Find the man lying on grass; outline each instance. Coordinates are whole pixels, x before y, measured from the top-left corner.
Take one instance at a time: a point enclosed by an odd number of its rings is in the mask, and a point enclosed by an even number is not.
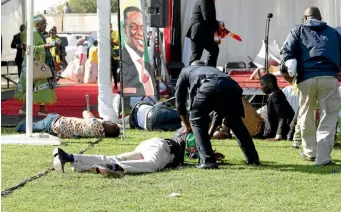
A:
[[[120,133],[120,130],[117,124],[109,121],[103,121],[97,118],[90,112],[85,110],[83,113],[83,118],[68,117],[62,116],[58,114],[49,114],[46,118],[42,120],[32,124],[32,128],[33,132],[46,132],[50,134],[55,135],[61,138],[89,138],[112,137],[118,137]],[[16,132],[26,132],[26,124],[25,119],[18,124],[16,128]]]
[[[190,155],[191,158],[194,155],[193,146],[195,150],[195,144],[194,137],[192,133],[187,134],[183,133],[183,128],[180,128],[171,139],[154,138],[143,141],[136,147],[134,151],[121,154],[117,156],[94,155],[72,154],[67,153],[58,147],[54,149],[53,153],[54,159],[53,163],[56,172],[64,172],[64,165],[69,162],[72,166],[74,170],[81,171],[90,171],[96,174],[101,174],[107,177],[112,177],[116,178],[121,177],[125,174],[150,173],[165,169],[166,168],[175,168],[184,163],[184,155]],[[217,160],[221,160],[225,157],[220,153],[215,153]],[[190,153],[186,152],[189,149]]]

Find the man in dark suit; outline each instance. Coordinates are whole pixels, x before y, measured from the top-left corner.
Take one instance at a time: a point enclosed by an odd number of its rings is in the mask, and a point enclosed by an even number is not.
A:
[[[145,63],[143,58],[144,50],[144,36],[142,14],[140,9],[132,6],[133,7],[127,7],[124,11],[124,30],[126,38],[126,42],[123,48],[122,53],[122,62],[123,86],[123,90],[126,96],[154,96],[156,92],[155,91],[155,80],[153,72],[152,74],[152,69],[149,63]]]
[[[204,49],[206,49],[209,53],[207,60],[207,65],[211,66],[216,67],[219,50],[218,44],[214,40],[214,33],[219,30],[219,23],[216,19],[216,13],[214,0],[197,0],[196,4],[193,11],[191,19],[191,23],[187,32],[186,37],[191,38],[191,49],[192,53],[189,64],[196,60],[200,60]]]
[[[25,29],[26,27],[23,23],[20,27],[20,32],[12,37],[14,38],[13,39],[11,44],[11,48],[16,49],[17,49],[16,57],[15,58],[15,62],[18,68],[18,73],[19,77],[20,77],[22,66],[23,60],[23,49],[24,47],[22,43],[21,42],[21,34]]]
[[[181,118],[186,134],[192,130],[197,144],[200,157],[200,164],[197,168],[206,169],[217,168],[216,158],[214,157],[214,153],[211,146],[210,139],[218,126],[222,125],[222,119],[226,118],[228,124],[235,135],[248,164],[259,165],[259,158],[251,137],[242,120],[244,116],[244,110],[242,100],[242,90],[237,83],[225,74],[215,68],[207,66],[201,61],[196,61],[190,66],[186,67],[182,70],[177,82],[175,98],[176,98],[176,107]],[[186,105],[188,93],[190,98],[189,109],[189,119],[187,113]],[[210,113],[214,111],[213,119],[209,130],[210,118]]]

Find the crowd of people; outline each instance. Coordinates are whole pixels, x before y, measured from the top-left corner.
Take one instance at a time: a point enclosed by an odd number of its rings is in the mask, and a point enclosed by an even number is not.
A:
[[[53,152],[55,171],[64,172],[64,165],[69,162],[76,170],[87,171],[112,177],[120,177],[124,174],[154,172],[168,167],[172,168],[183,164],[187,143],[195,141],[195,151],[199,158],[198,169],[217,169],[220,156],[213,149],[210,141],[214,136],[219,126],[225,126],[226,133],[232,131],[245,157],[246,163],[250,165],[261,165],[261,160],[249,130],[244,123],[246,118],[243,103],[243,89],[230,77],[216,68],[219,46],[214,40],[214,32],[219,30],[219,22],[216,18],[214,0],[197,0],[186,35],[192,41],[192,54],[190,64],[182,69],[175,88],[175,110],[161,105],[137,104],[130,113],[130,127],[146,130],[178,130],[173,138],[153,138],[141,142],[134,151],[115,156],[69,154],[57,147]],[[286,139],[294,141],[293,146],[297,148],[301,144],[303,150],[300,157],[314,162],[318,165],[333,165],[331,153],[334,146],[340,107],[340,98],[338,76],[341,70],[341,34],[321,20],[321,13],[317,7],[309,7],[304,13],[303,21],[292,29],[281,49],[282,61],[280,68],[283,78],[289,82],[297,85],[299,108],[295,111],[278,85],[276,76],[269,74],[260,75],[260,88],[269,98],[259,116],[263,119],[261,131],[255,137],[275,141]],[[88,137],[119,137],[119,126],[115,123],[103,121],[95,118],[89,111],[85,111],[82,119],[62,116],[57,114],[50,114],[43,120],[33,124],[33,130],[37,132],[45,131],[63,138]],[[142,56],[144,50],[141,42],[142,24],[138,21],[142,11],[134,7],[128,7],[124,13],[124,24],[127,40],[122,50],[122,56],[134,51],[132,60],[123,62],[126,71],[132,71]],[[35,27],[34,34],[35,60],[43,60],[54,72],[57,56],[58,40],[52,30],[48,43],[43,34],[46,28],[46,19],[40,15],[34,18]],[[52,103],[56,100],[55,91],[55,74],[52,78],[35,80],[34,103],[41,105],[41,113],[48,114],[43,105]],[[119,59],[118,34],[113,31],[111,52],[115,87],[117,87],[117,64]],[[96,40],[89,54],[89,64],[85,65],[84,56],[79,57],[80,64],[94,70],[98,63],[97,42]],[[25,101],[25,74],[21,74],[20,82],[16,91],[16,98]],[[210,52],[206,62],[200,61],[204,48]],[[17,127],[17,132],[25,132],[25,123],[21,122]],[[315,125],[314,112],[319,107],[319,123]],[[148,92],[148,87],[145,83],[153,81],[148,80],[140,85],[144,93]],[[148,68],[142,64],[137,65],[148,75]],[[15,48],[25,48],[20,43]],[[25,65],[20,73],[25,73]]]

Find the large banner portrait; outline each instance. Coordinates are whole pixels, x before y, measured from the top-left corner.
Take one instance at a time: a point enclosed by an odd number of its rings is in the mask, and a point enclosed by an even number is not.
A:
[[[145,0],[120,0],[121,21],[120,25],[121,29],[121,43],[122,47],[121,58],[122,62],[123,88],[124,96],[129,97],[155,96],[156,94],[154,73],[150,64],[150,59],[148,53],[148,49],[146,40],[147,30],[145,17],[142,12],[145,8],[144,4]]]

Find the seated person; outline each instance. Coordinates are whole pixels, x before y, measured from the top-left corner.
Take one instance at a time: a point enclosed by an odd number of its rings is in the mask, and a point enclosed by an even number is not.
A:
[[[58,136],[60,138],[88,138],[111,137],[119,137],[120,131],[118,125],[109,121],[103,121],[96,118],[94,116],[91,112],[87,111],[83,111],[83,118],[65,117],[58,114],[48,114],[48,116],[42,120],[32,124],[32,128],[33,132],[46,132],[50,134]],[[26,124],[25,119],[18,124],[16,128],[16,132],[26,132]]]
[[[180,128],[171,139],[154,138],[143,141],[136,147],[134,151],[121,154],[117,156],[92,155],[72,154],[67,153],[58,147],[53,151],[55,172],[64,172],[64,165],[69,162],[75,171],[89,171],[97,174],[101,174],[107,177],[112,177],[116,178],[121,177],[125,174],[150,173],[162,170],[166,168],[175,168],[184,163],[184,155],[187,155],[186,148],[192,148],[196,149],[194,137],[192,133],[187,134],[183,133],[184,129]],[[220,153],[216,153],[217,160],[221,160],[225,157]]]
[[[274,75],[270,74],[266,74],[261,77],[260,81],[261,89],[265,94],[270,95],[265,109],[261,117],[264,119],[264,124],[263,137],[269,140],[280,140],[283,138],[287,138],[287,134],[289,133],[291,123],[295,114],[295,113],[290,105],[281,89],[279,88],[277,83],[277,79]]]
[[[181,126],[181,119],[177,111],[164,106],[160,104],[152,105],[148,103],[141,102],[135,105],[130,114],[129,124],[132,129],[137,128],[137,129],[152,130],[170,131],[179,129]]]

